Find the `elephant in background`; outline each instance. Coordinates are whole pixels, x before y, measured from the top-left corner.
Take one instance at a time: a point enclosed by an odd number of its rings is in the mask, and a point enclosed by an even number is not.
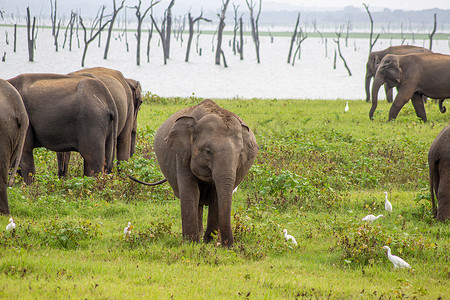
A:
[[[21,97],[17,91],[11,84],[4,80],[0,79],[0,214],[9,214],[9,208],[7,196],[7,185],[11,186],[14,182],[14,176],[17,171],[21,157],[26,134],[28,128],[29,122],[26,110]],[[12,168],[11,176],[8,183],[8,172]]]
[[[258,147],[254,134],[241,118],[235,114],[220,107],[211,100],[204,100],[200,104],[180,110],[167,119],[159,128],[155,134],[154,145],[155,153],[161,170],[181,204],[182,230],[183,237],[192,241],[199,241],[203,231],[203,206],[208,204],[209,208],[206,231],[203,238],[205,242],[211,241],[214,233],[219,232],[224,246],[232,247],[233,243],[233,237],[231,225],[231,210],[233,189],[238,186],[249,170],[258,152]]]
[[[28,185],[32,182],[32,176],[35,172],[35,167],[33,155],[33,148],[44,147],[55,152],[78,151],[84,159],[84,175],[91,176],[104,170],[108,171],[112,170],[113,162],[115,155],[118,121],[117,110],[110,92],[100,80],[84,76],[71,76],[67,75],[30,73],[17,76],[8,80],[18,91],[22,97],[30,122],[26,137],[20,165],[21,169],[21,174]]]
[[[366,102],[370,102],[370,84],[371,80],[376,74],[377,68],[383,58],[388,54],[393,54],[400,55],[414,53],[432,53],[431,51],[425,48],[416,46],[404,45],[398,46],[392,46],[380,51],[374,51],[370,53],[366,66],[365,88],[366,94]],[[393,101],[393,93],[392,88],[388,88],[385,84],[385,89],[387,102],[392,103]]]
[[[446,110],[442,104],[445,99],[450,97],[450,56],[436,53],[413,53],[415,54],[397,55],[389,54],[384,57],[379,66],[376,73],[372,89],[372,106],[368,116],[372,119],[377,106],[377,99],[380,86],[386,82],[389,88],[397,87],[398,92],[392,105],[389,112],[389,120],[395,119],[403,106],[411,99],[413,105],[417,116],[425,122],[427,121],[425,108],[422,95],[434,99],[439,99],[439,105],[441,112]]]
[[[433,215],[439,220],[445,220],[450,219],[450,125],[447,125],[437,136],[433,142],[429,150],[428,157],[430,181],[430,192],[433,210]],[[435,195],[437,200],[438,206],[436,210]]]
[[[117,109],[118,115],[117,146],[116,152],[118,161],[126,161],[134,154],[136,141],[137,119],[138,112],[142,103],[141,88],[139,81],[131,79],[126,79],[120,71],[101,67],[83,69],[67,75],[82,76],[96,78],[103,82],[110,92],[112,96]],[[70,158],[70,152],[57,152],[58,162],[58,176],[67,176],[68,172],[68,166]]]

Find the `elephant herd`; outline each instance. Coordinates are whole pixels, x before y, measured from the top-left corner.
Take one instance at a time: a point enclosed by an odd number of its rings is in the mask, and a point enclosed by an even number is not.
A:
[[[84,159],[84,175],[88,176],[112,170],[114,158],[120,161],[128,160],[135,151],[137,120],[138,112],[142,103],[141,87],[138,81],[125,78],[120,71],[99,67],[85,69],[64,75],[31,73],[0,81],[0,213],[9,214],[7,195],[7,186],[13,184],[15,174],[20,166],[19,174],[23,177],[26,184],[32,184],[35,171],[33,148],[44,147],[57,153],[59,176],[67,176],[70,151],[78,151]],[[200,104],[177,111],[161,125],[155,134],[154,147],[158,162],[165,179],[153,185],[168,181],[176,196],[180,199],[183,237],[193,241],[200,241],[202,235],[207,243],[219,231],[224,246],[233,246],[231,222],[231,205],[233,191],[247,174],[258,152],[258,146],[253,132],[239,116],[220,107],[211,100],[204,100]],[[203,236],[203,209],[205,205],[209,206],[206,231]],[[11,177],[8,183],[8,173],[11,168]]]
[[[403,106],[411,99],[416,115],[426,123],[427,119],[424,104],[427,97],[438,100],[440,111],[445,114],[446,109],[443,105],[444,100],[450,97],[450,55],[434,53],[427,49],[420,47],[404,45],[400,46],[393,46],[383,50],[370,53],[366,68],[366,80],[365,84],[366,94],[366,101],[370,102],[370,80],[374,78],[372,89],[372,106],[368,115],[372,119],[377,106],[377,98],[380,87],[384,84],[388,103],[392,101],[388,121],[395,119]],[[450,219],[450,125],[447,125],[438,135],[431,145],[428,156],[430,176],[430,191],[434,215],[439,220]],[[398,92],[394,100],[392,90],[395,86]],[[437,197],[438,207],[434,204]]]
[[[120,71],[99,67],[80,70],[67,74],[43,74],[35,73],[23,74],[8,80],[0,80],[0,213],[9,214],[7,195],[7,186],[12,185],[16,171],[22,176],[26,184],[31,184],[35,171],[33,148],[42,147],[57,152],[58,166],[58,176],[67,176],[70,151],[78,151],[84,159],[84,175],[88,176],[113,170],[113,160],[124,161],[129,159],[135,151],[138,112],[142,103],[140,82],[125,78]],[[224,246],[232,246],[231,209],[233,191],[247,174],[258,152],[258,146],[253,132],[239,116],[220,107],[211,100],[205,100],[197,105],[185,108],[175,113],[160,126],[155,134],[154,147],[158,163],[165,179],[156,183],[141,183],[154,185],[168,181],[176,196],[180,199],[183,237],[192,241],[211,241],[215,233],[219,231]],[[392,88],[397,87],[398,91],[389,113],[389,120],[395,119],[399,111],[410,98],[418,116],[426,122],[424,97],[439,99],[441,111],[445,111],[442,103],[450,94],[450,56],[433,53],[423,48],[411,46],[397,46],[371,53],[367,62],[366,89],[368,102],[370,81],[373,76],[372,105],[369,115],[372,119],[377,103],[378,90],[384,82],[389,102],[392,98]],[[430,189],[434,215],[440,220],[450,219],[450,124],[437,136],[430,149],[428,158],[430,169]],[[206,231],[203,233],[203,208],[209,206]],[[8,173],[12,169],[10,177],[8,182]],[[436,209],[435,196],[438,204]]]

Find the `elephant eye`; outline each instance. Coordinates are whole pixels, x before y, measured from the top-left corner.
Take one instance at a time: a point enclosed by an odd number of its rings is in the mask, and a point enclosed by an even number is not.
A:
[[[201,151],[206,154],[210,156],[212,155],[212,150],[211,152],[210,148],[205,146],[205,147],[202,148]]]

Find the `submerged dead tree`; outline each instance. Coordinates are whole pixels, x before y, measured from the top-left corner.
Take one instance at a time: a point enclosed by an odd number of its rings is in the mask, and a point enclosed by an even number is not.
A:
[[[33,22],[31,26],[31,21],[30,10],[28,6],[27,8],[27,37],[28,45],[29,61],[32,62],[34,61],[34,57],[35,39],[35,29],[36,17],[33,17]]]
[[[203,12],[202,10],[200,16],[194,19],[192,17],[190,12],[188,13],[189,31],[189,35],[186,52],[185,58],[185,62],[188,62],[189,60],[190,51],[193,37],[194,33],[194,29],[195,23],[200,21],[202,20],[208,22],[212,22],[212,20],[207,19],[203,17]]]
[[[370,20],[371,28],[369,38],[369,45],[370,43],[369,52],[369,56],[372,51],[372,50],[380,35],[381,34],[378,34],[373,42],[372,43],[373,37],[373,20],[370,12],[368,7],[364,2],[363,5],[365,8],[368,14]]]
[[[165,38],[164,31],[159,29],[156,22],[153,17],[153,15],[150,15],[152,20],[152,23],[156,29],[160,37],[163,53],[164,61],[164,65],[168,64],[167,63],[167,58],[166,53],[164,40]],[[165,23],[165,19],[162,24],[163,27]]]
[[[223,32],[225,25],[225,21],[224,23],[227,7],[230,1],[231,0],[225,0],[227,1],[222,0],[222,7],[221,11],[219,24],[217,38],[217,46],[215,58],[215,63],[216,65],[220,65],[220,59],[221,55],[223,57],[224,67],[227,67],[226,61],[224,53],[222,49],[222,42]]]
[[[237,14],[238,16],[238,13],[239,5],[236,6],[233,2],[234,17],[234,21],[233,36],[232,49],[235,56],[237,52],[237,46],[236,48],[237,41],[236,39],[237,35],[237,31],[239,28],[239,24]],[[242,18],[242,15],[241,16]]]
[[[307,38],[307,35],[304,33],[303,32],[301,28],[300,27],[300,31],[297,38],[297,47],[295,52],[293,56],[292,62],[292,66],[294,66],[295,60],[296,55],[297,57],[297,52],[298,54],[298,58],[300,61],[301,49],[301,45],[303,41]]]
[[[85,44],[83,53],[82,58],[81,66],[83,67],[86,65],[84,64],[89,44],[93,41],[95,40],[95,39],[100,33],[109,23],[112,20],[109,20],[105,23],[94,33],[95,28],[97,27],[100,22],[100,19],[94,19],[93,24],[91,27],[89,38],[87,36],[87,30],[85,26],[81,17],[80,15],[79,18],[79,22],[84,32],[84,44]]]
[[[103,59],[105,59],[106,60],[108,55],[110,44],[113,28],[115,21],[119,12],[124,6],[124,4],[125,0],[122,0],[121,6],[117,8],[115,0],[113,0],[113,10],[110,23],[108,30],[107,40],[106,43]]]
[[[292,54],[293,46],[295,42],[295,40],[297,36],[297,32],[300,19],[300,13],[298,13],[297,20],[295,25],[293,34],[291,38],[290,48],[289,51],[287,61],[288,65],[289,64],[291,59]]]
[[[57,0],[54,0],[54,2],[51,0],[50,0],[51,8],[51,12],[50,17],[52,25],[52,36],[55,36],[56,32],[56,23],[57,5]]]
[[[164,42],[165,44],[165,54],[167,58],[170,58],[170,43],[172,27],[172,12],[171,10],[175,2],[175,0],[171,0],[167,9],[165,13],[166,17],[165,36]]]
[[[347,69],[349,77],[350,76],[352,76],[352,74],[347,64],[345,59],[342,54],[340,46],[340,38],[342,34],[342,25],[339,32],[335,32],[337,39],[334,39],[334,41],[337,45],[339,55],[343,62],[346,69]]]
[[[259,7],[257,15],[255,20],[254,14],[254,10],[257,4],[253,4],[253,0],[250,0],[250,3],[246,0],[247,5],[250,11],[250,20],[252,32],[252,36],[255,46],[256,53],[257,63],[260,63],[260,55],[259,46],[260,48],[259,33],[258,24],[261,11],[261,4],[262,0],[259,1]]]
[[[434,15],[434,26],[432,31],[430,35],[429,33],[429,41],[430,39],[429,46],[429,50],[432,50],[432,47],[433,37],[436,31],[437,22],[436,19],[436,12]]]
[[[137,41],[136,63],[139,67],[140,63],[140,49],[142,29],[142,24],[143,20],[152,7],[160,2],[161,0],[156,1],[152,0],[150,3],[149,7],[143,12],[145,13],[141,13],[141,0],[139,0],[139,4],[134,7],[133,7],[136,11],[135,13],[138,20],[136,37]]]

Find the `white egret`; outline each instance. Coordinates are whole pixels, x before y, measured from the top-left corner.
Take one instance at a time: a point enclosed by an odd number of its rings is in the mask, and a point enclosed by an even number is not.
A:
[[[385,194],[385,210],[388,212],[392,212],[392,205],[388,200],[388,192],[384,192]]]
[[[297,245],[296,239],[291,235],[287,234],[287,229],[284,229],[283,231],[286,241],[292,240],[290,241],[295,245]]]
[[[362,221],[367,221],[365,222],[371,223],[381,217],[385,217],[384,216],[380,214],[380,215],[377,216],[370,214],[368,215],[363,218],[362,217]]]
[[[394,269],[399,268],[411,268],[411,266],[405,261],[401,258],[397,256],[391,254],[391,249],[387,246],[383,246],[382,248],[387,250],[387,255],[389,260],[393,263],[394,267]]]
[[[348,100],[347,102],[346,100],[346,105],[344,111],[344,112],[348,112],[349,110]]]
[[[237,185],[232,192],[233,195],[236,191],[237,191],[238,187]]]
[[[10,231],[15,229],[16,225],[14,222],[13,218],[11,218],[9,219],[9,223],[6,227],[6,231]]]
[[[128,226],[124,228],[124,236],[130,236],[132,227],[131,222],[128,222]]]

